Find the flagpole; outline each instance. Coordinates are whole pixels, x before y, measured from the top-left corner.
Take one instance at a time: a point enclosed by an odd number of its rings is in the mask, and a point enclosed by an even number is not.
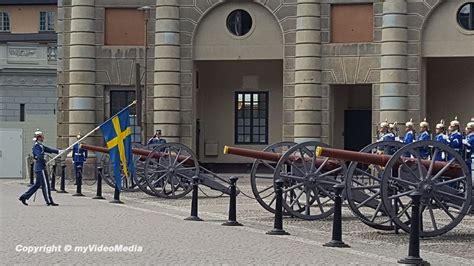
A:
[[[137,100],[135,100],[127,106],[111,117],[89,132],[83,136],[83,137],[76,141],[68,147],[54,157],[46,163],[48,165],[63,154],[69,150],[75,145],[79,143],[86,138],[99,129],[100,129],[101,126],[120,114],[125,110],[130,107],[136,104],[137,102]]]

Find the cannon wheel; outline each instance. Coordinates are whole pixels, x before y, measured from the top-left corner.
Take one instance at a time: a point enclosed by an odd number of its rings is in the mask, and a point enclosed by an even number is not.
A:
[[[147,157],[145,162],[144,175],[149,188],[157,195],[160,197],[174,199],[183,197],[192,190],[192,178],[199,175],[199,166],[197,158],[191,149],[184,145],[177,143],[169,143],[156,146]]]
[[[398,150],[387,164],[386,168],[398,167],[398,174],[393,175],[394,171],[385,171],[382,180],[381,192],[383,204],[389,215],[397,225],[408,233],[410,229],[406,222],[411,216],[411,199],[408,195],[416,191],[422,193],[420,210],[422,219],[420,231],[420,237],[434,237],[445,233],[451,230],[461,221],[468,211],[471,205],[472,183],[470,172],[461,156],[451,148],[444,144],[433,141],[424,141],[410,144]],[[433,167],[436,157],[443,153],[447,159],[447,167],[437,170]],[[422,165],[420,150],[427,149],[433,152],[428,166]],[[452,177],[444,175],[450,166],[456,166],[461,170]]]
[[[375,229],[382,230],[393,230],[394,226],[383,207],[380,191],[381,181],[384,169],[382,166],[364,164],[352,161],[348,168],[345,181],[346,197],[349,206],[354,215],[360,219],[364,223]],[[403,143],[395,141],[388,141],[384,142],[378,142],[370,144],[362,149],[360,153],[368,153],[375,154],[380,147],[389,148],[395,152],[397,150],[404,146]]]
[[[144,170],[145,166],[146,157],[134,154],[133,159],[134,159],[135,167],[135,174],[134,176],[136,181],[136,185],[138,186],[140,190],[149,195],[158,197],[158,195],[151,190],[148,186],[148,184],[146,181],[145,174]],[[158,145],[149,145],[145,146],[137,144],[135,147],[136,148],[151,150],[155,148]]]
[[[100,159],[99,165],[102,167],[103,171],[103,179],[110,187],[115,188],[115,181],[112,164],[110,160],[110,158],[109,154],[103,153]],[[125,177],[123,173],[121,172],[122,191],[129,191],[131,192],[136,191],[139,189],[136,185],[137,183],[136,174],[132,175],[132,177]],[[138,148],[141,144],[132,143],[132,147],[134,148],[138,146]]]
[[[250,178],[252,191],[256,199],[261,206],[269,212],[274,213],[275,211],[274,207],[275,203],[273,176],[275,172],[275,162],[268,161],[257,159],[253,163],[251,171]],[[291,147],[297,143],[294,142],[279,142],[268,146],[262,151],[267,152],[278,153],[282,154]]]
[[[283,206],[289,214],[307,220],[315,220],[325,218],[333,213],[334,197],[334,185],[342,183],[346,170],[346,166],[344,161],[330,160],[330,158],[317,156],[315,150],[317,146],[328,147],[326,144],[314,141],[302,143],[293,146],[282,156],[277,165],[275,171],[274,180],[281,179],[284,181],[283,199]],[[305,161],[300,159],[305,157]],[[296,161],[295,158],[301,158]]]

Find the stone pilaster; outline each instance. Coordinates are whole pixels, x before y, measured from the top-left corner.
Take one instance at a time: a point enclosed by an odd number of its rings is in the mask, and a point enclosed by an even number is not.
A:
[[[392,122],[394,121],[405,122],[407,119],[407,111],[408,107],[407,88],[408,79],[407,70],[407,42],[408,38],[407,33],[407,4],[405,0],[386,0],[383,5],[382,41],[381,56],[380,93],[380,115],[379,120],[383,121],[387,119]]]
[[[163,136],[170,142],[180,142],[180,104],[180,61],[179,10],[179,0],[156,0],[155,46],[154,89],[154,99],[153,106],[147,108],[152,109],[146,113],[154,113],[153,121],[155,129],[162,128]]]
[[[94,4],[94,0],[72,0],[71,17],[71,25],[69,55],[69,98],[68,102],[69,112],[69,125],[68,134],[70,139],[70,143],[75,139],[74,136],[78,133],[84,134],[92,130],[96,125],[95,111],[96,103],[95,78],[95,29],[94,21],[95,15]]]
[[[321,61],[320,16],[320,7],[319,0],[297,0],[297,20],[296,43],[295,74],[295,95],[294,99],[295,103],[294,128],[294,138],[296,142],[301,142],[311,140],[320,140],[322,132],[321,119]]]

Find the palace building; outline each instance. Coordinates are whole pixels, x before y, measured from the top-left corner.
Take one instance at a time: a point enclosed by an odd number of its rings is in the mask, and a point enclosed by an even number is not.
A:
[[[411,118],[417,123],[426,117],[433,127],[441,118],[450,122],[456,115],[464,126],[474,113],[474,2],[468,0],[255,0],[58,0],[58,7],[58,146],[64,147],[71,143],[78,132],[85,134],[136,98],[138,83],[143,99],[131,119],[134,141],[145,142],[159,128],[168,142],[180,142],[191,147],[203,163],[230,163],[249,162],[244,159],[221,155],[223,146],[230,145],[260,149],[272,143],[284,140],[295,141],[318,140],[335,147],[357,150],[374,140],[378,123],[384,121],[404,123]],[[104,144],[98,131],[89,142],[96,144]]]

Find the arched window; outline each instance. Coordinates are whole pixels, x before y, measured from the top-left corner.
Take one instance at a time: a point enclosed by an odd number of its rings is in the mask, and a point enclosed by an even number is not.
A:
[[[468,30],[474,30],[474,3],[466,3],[466,4],[462,6],[459,10],[457,14],[457,19],[459,24],[463,29]]]
[[[6,12],[0,12],[0,32],[9,32],[10,30],[10,21],[9,14]]]

